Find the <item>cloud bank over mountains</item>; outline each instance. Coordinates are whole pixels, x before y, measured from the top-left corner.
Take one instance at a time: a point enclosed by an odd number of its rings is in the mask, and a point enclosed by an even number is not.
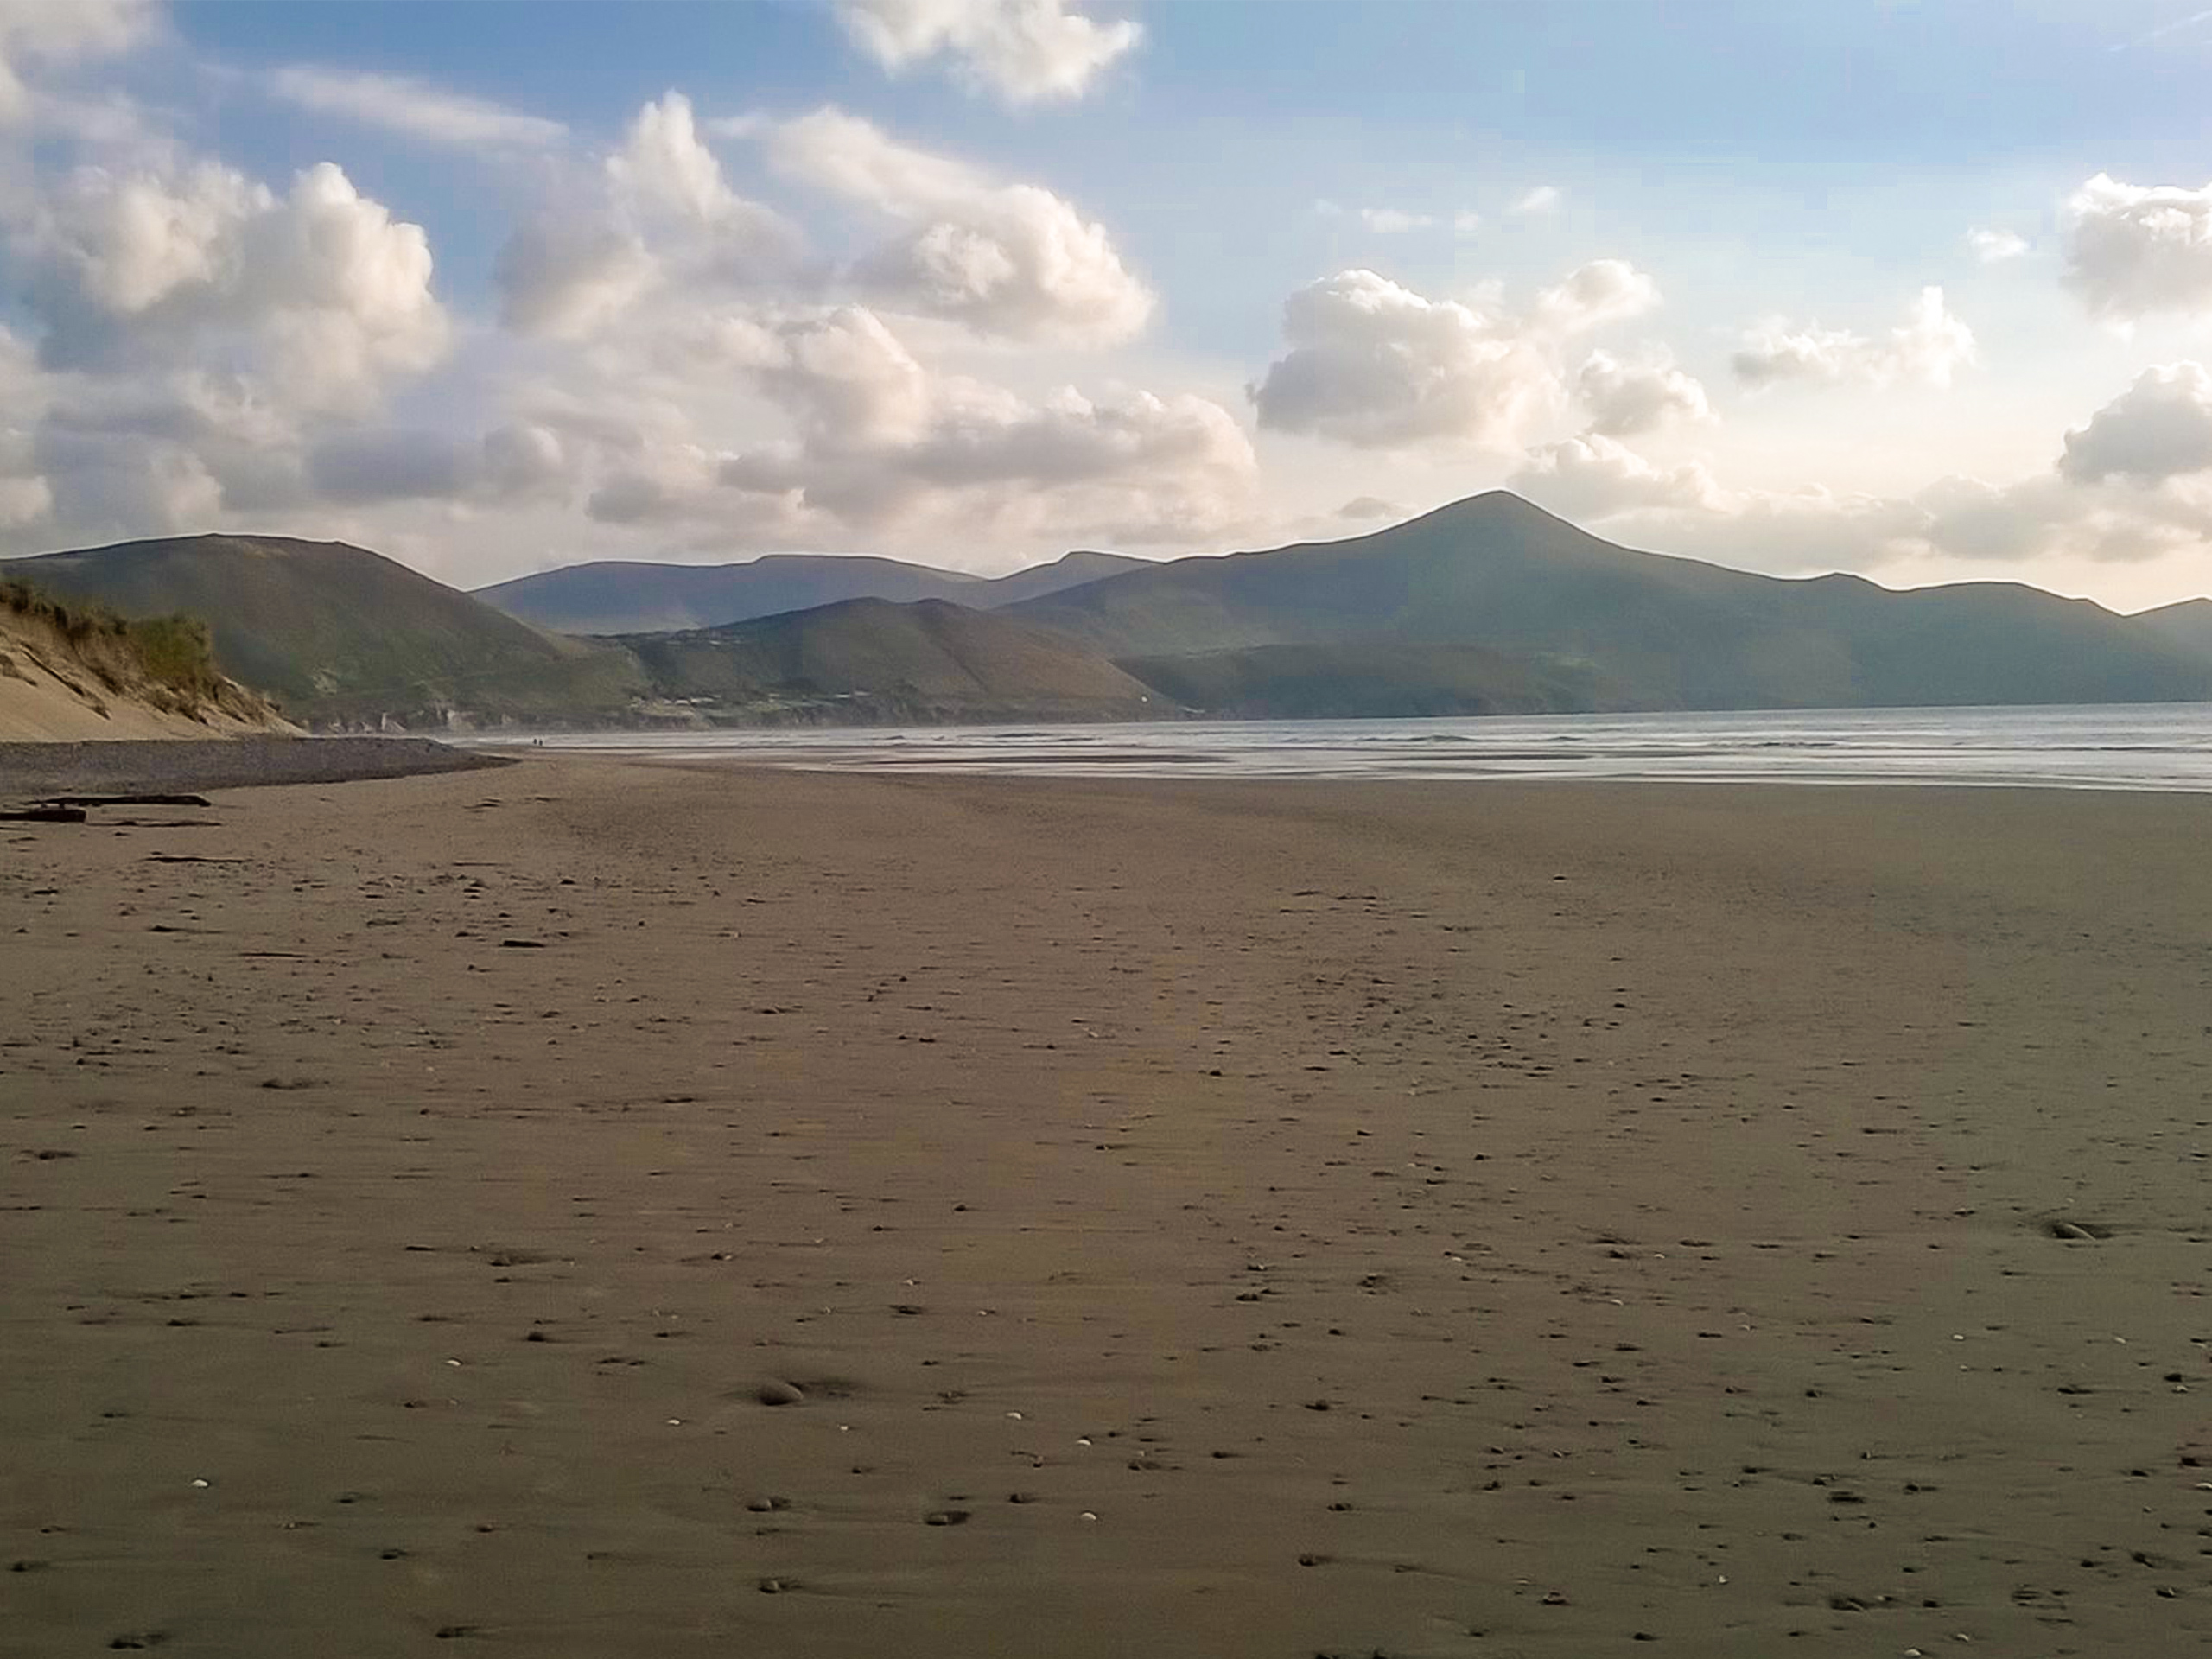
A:
[[[432,559],[454,544],[493,550],[441,573],[480,580],[565,558],[808,550],[906,552],[992,569],[1090,542],[1173,552],[1262,543],[1502,481],[1614,536],[1768,569],[2158,560],[2212,536],[2212,376],[2192,357],[2134,365],[1994,482],[1942,470],[1899,493],[1743,482],[1744,435],[1782,419],[1880,422],[1876,410],[1966,395],[2010,346],[1967,322],[1969,293],[1932,282],[1866,293],[1849,316],[1785,306],[1719,332],[1676,321],[1663,254],[1633,251],[1585,188],[1518,181],[1425,202],[1344,210],[1294,197],[1301,234],[1362,238],[1357,263],[1313,263],[1246,308],[1274,341],[1236,365],[1206,360],[1174,335],[1175,293],[1081,193],[844,106],[701,111],[681,89],[651,97],[608,132],[413,76],[297,61],[226,94],[327,124],[332,154],[264,177],[214,151],[200,124],[128,90],[137,57],[185,50],[152,3],[21,0],[0,7],[0,550],[230,526],[351,536]],[[1962,222],[1948,233],[1958,268],[2066,296],[2087,336],[2212,322],[2212,190],[2096,175],[2056,198],[2044,238]],[[1147,62],[1143,29],[1065,0],[837,0],[833,18],[862,73],[938,83],[983,121],[1019,122],[1128,83]],[[346,169],[347,135],[467,159],[498,227],[478,292],[449,289],[432,232]],[[1518,237],[1579,243],[1589,255],[1497,276]],[[1415,275],[1395,255],[1446,248],[1457,276]]]
[[[1904,321],[1878,339],[1812,326],[1796,327],[1779,319],[1764,321],[1751,332],[1731,361],[1737,378],[1755,388],[1790,381],[1857,382],[1881,387],[1902,380],[1946,388],[1958,371],[1974,363],[1977,351],[1973,331],[1949,311],[1940,287],[1923,289]]]

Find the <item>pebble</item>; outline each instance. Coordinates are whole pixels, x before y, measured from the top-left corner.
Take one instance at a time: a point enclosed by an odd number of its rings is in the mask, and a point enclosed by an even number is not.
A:
[[[757,1391],[756,1397],[761,1404],[772,1407],[785,1406],[802,1402],[805,1397],[804,1392],[795,1385],[785,1382],[772,1380],[761,1384]]]

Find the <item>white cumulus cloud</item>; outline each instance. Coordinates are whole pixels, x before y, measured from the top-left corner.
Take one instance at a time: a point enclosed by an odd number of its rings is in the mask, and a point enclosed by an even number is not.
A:
[[[1154,309],[1152,292],[1123,264],[1103,226],[1084,219],[1071,204],[1038,186],[1005,183],[973,167],[896,142],[869,123],[831,108],[784,124],[771,138],[771,156],[788,175],[875,210],[902,226],[893,238],[861,258],[852,272],[864,290],[887,308],[954,321],[990,336],[1096,346],[1127,340],[1140,331]]]
[[[1624,260],[1602,257],[1575,268],[1560,283],[1539,292],[1531,321],[1543,331],[1563,335],[1589,331],[1643,314],[1661,302],[1656,282]]]
[[[319,445],[309,481],[324,496],[490,507],[524,490],[566,490],[607,533],[652,535],[657,546],[919,549],[1077,540],[1190,542],[1251,518],[1257,464],[1237,419],[1209,397],[1116,385],[1021,392],[944,366],[935,354],[964,348],[949,322],[984,340],[1086,348],[1128,339],[1154,303],[1102,229],[1051,193],[904,143],[834,109],[789,120],[747,116],[703,124],[674,95],[650,105],[596,172],[578,210],[541,212],[511,238],[496,271],[506,321],[533,338],[493,417],[543,438],[503,440],[521,481],[505,483],[491,438],[438,443],[401,431]],[[749,216],[703,133],[753,144],[786,184],[835,210],[814,221],[825,237],[849,231],[858,254],[743,280],[704,258]]]
[[[1101,73],[1134,48],[1142,36],[1138,24],[1128,19],[1100,23],[1058,0],[836,0],[837,16],[851,40],[887,70],[895,73],[939,57],[950,58],[965,84],[1014,105],[1079,98]]]
[[[137,536],[199,531],[219,521],[223,499],[222,486],[200,457],[188,448],[128,435],[107,437],[81,433],[65,427],[48,427],[38,435],[37,461],[49,493],[54,518],[87,536]]]
[[[888,318],[860,303],[759,299],[697,308],[647,305],[617,330],[556,355],[540,387],[509,401],[510,419],[545,429],[559,442],[561,468],[597,524],[654,535],[656,545],[890,550],[1109,541],[1190,543],[1250,519],[1257,481],[1251,442],[1233,416],[1207,397],[1115,385],[1034,396],[944,368],[918,351]],[[462,478],[459,500],[483,501],[486,485]]]
[[[303,452],[320,435],[377,416],[393,394],[448,362],[456,331],[436,292],[428,233],[362,193],[341,168],[327,162],[303,168],[281,190],[168,141],[120,144],[105,163],[67,165],[67,149],[41,157],[0,211],[22,324],[22,348],[10,334],[0,361],[7,410],[0,423],[0,473],[10,543],[103,538],[204,528],[242,513],[295,514],[315,502]]]
[[[2100,173],[2069,198],[2063,235],[2064,281],[2094,315],[2125,323],[2155,313],[2212,316],[2212,185],[2196,189],[2175,186],[2141,186],[2126,183]]]
[[[1941,287],[1923,289],[1903,322],[1881,339],[1770,319],[1749,332],[1731,363],[1737,378],[1750,386],[1763,386],[1787,381],[1850,382],[1882,387],[1902,380],[1937,387],[1948,386],[1956,371],[1976,361],[1977,347],[1972,330],[1948,309]]]
[[[1284,304],[1283,333],[1287,351],[1249,391],[1262,428],[1319,435],[1357,447],[1382,448],[1438,442],[1512,446],[1527,423],[1560,407],[1566,398],[1558,353],[1566,339],[1630,315],[1657,302],[1656,284],[1623,261],[1601,259],[1577,269],[1558,285],[1541,293],[1526,316],[1508,313],[1493,291],[1459,300],[1432,299],[1363,268],[1344,271],[1294,292]]]
[[[493,270],[504,325],[521,334],[578,338],[606,327],[657,288],[671,288],[693,299],[789,278],[803,265],[805,243],[800,232],[777,212],[736,192],[703,138],[690,99],[673,91],[640,108],[619,145],[598,162],[596,172],[568,181],[556,197],[518,225],[502,248]]]
[[[934,392],[927,370],[874,312],[858,305],[727,315],[710,324],[703,350],[754,378],[765,391],[796,418],[804,442],[817,448],[880,448],[913,443],[927,430],[933,417]]]
[[[426,429],[348,427],[321,440],[307,455],[307,477],[323,499],[348,504],[371,504],[404,499],[511,501],[535,494],[561,495],[566,480],[564,452],[558,435],[540,424],[519,423],[502,426],[478,439]]]
[[[330,407],[373,397],[387,376],[422,372],[442,357],[449,338],[447,315],[431,289],[432,260],[426,232],[359,194],[340,168],[322,162],[299,174],[284,196],[216,162],[172,169],[79,168],[51,193],[19,243],[31,266],[30,304],[43,326],[40,355],[51,366],[119,372],[214,357],[250,372],[274,394],[303,408]]]
[[[741,375],[791,417],[790,438],[741,445],[715,457],[685,439],[650,444],[595,495],[591,511],[602,519],[690,521],[746,526],[745,534],[808,534],[833,541],[933,524],[980,529],[1045,523],[1133,540],[1184,539],[1249,511],[1256,467],[1248,438],[1227,410],[1203,397],[1122,389],[1095,396],[1067,387],[1039,400],[926,366],[872,310],[849,304],[737,309],[710,321],[680,349],[700,372]]]
[[[501,320],[507,327],[524,334],[572,337],[589,333],[621,314],[651,285],[658,272],[657,264],[637,236],[605,224],[576,224],[548,213],[525,222],[512,232],[499,255],[493,276],[501,297]]]
[[[1891,330],[1877,356],[1876,378],[1891,377],[1936,387],[1948,386],[1956,370],[1976,362],[1979,352],[1972,330],[1948,309],[1940,287],[1924,287],[1910,309],[1906,321]]]
[[[739,355],[767,391],[794,414],[801,437],[795,453],[734,457],[725,475],[730,481],[797,490],[804,504],[862,522],[910,504],[913,491],[963,493],[983,499],[1023,488],[1057,492],[1077,515],[1130,528],[1191,513],[1197,522],[1215,522],[1250,488],[1255,464],[1248,440],[1227,411],[1203,398],[1130,391],[1096,399],[1069,387],[1036,404],[965,378],[930,375],[871,312],[851,306],[776,320],[742,344]]]
[[[154,0],[7,0],[0,5],[0,128],[19,125],[31,119],[40,101],[25,73],[118,54],[152,32],[161,14]]]
[[[761,214],[767,211],[741,200],[728,183],[717,158],[701,138],[695,113],[688,97],[672,91],[643,106],[630,124],[623,145],[606,160],[608,176],[628,203],[645,214],[664,214],[709,226]]]
[[[1627,360],[1599,349],[1592,352],[1575,374],[1574,392],[1591,416],[1591,432],[1605,437],[1622,438],[1651,431],[1675,423],[1706,423],[1715,418],[1703,385],[1675,365],[1670,354],[1656,350]]]
[[[2194,361],[2147,368],[2123,394],[2095,412],[2085,425],[2067,432],[2058,470],[2069,479],[2089,483],[2116,476],[2139,485],[2153,485],[2175,477],[2212,470],[2212,373]]]

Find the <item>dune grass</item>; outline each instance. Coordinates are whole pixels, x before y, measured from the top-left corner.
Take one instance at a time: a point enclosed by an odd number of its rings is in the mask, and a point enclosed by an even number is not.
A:
[[[87,671],[114,693],[137,683],[162,689],[173,706],[186,709],[223,702],[228,683],[217,665],[209,628],[200,620],[181,613],[132,620],[95,601],[61,598],[18,577],[0,575],[0,612],[47,630],[67,644]]]

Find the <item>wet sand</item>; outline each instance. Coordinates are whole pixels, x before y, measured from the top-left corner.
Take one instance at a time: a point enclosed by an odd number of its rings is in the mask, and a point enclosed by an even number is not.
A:
[[[280,1655],[1276,1656],[2184,1653],[2212,1643],[2212,877],[2203,798],[2002,791],[913,779],[541,757],[498,772],[232,792],[169,824],[25,827],[0,844],[0,1654]]]

